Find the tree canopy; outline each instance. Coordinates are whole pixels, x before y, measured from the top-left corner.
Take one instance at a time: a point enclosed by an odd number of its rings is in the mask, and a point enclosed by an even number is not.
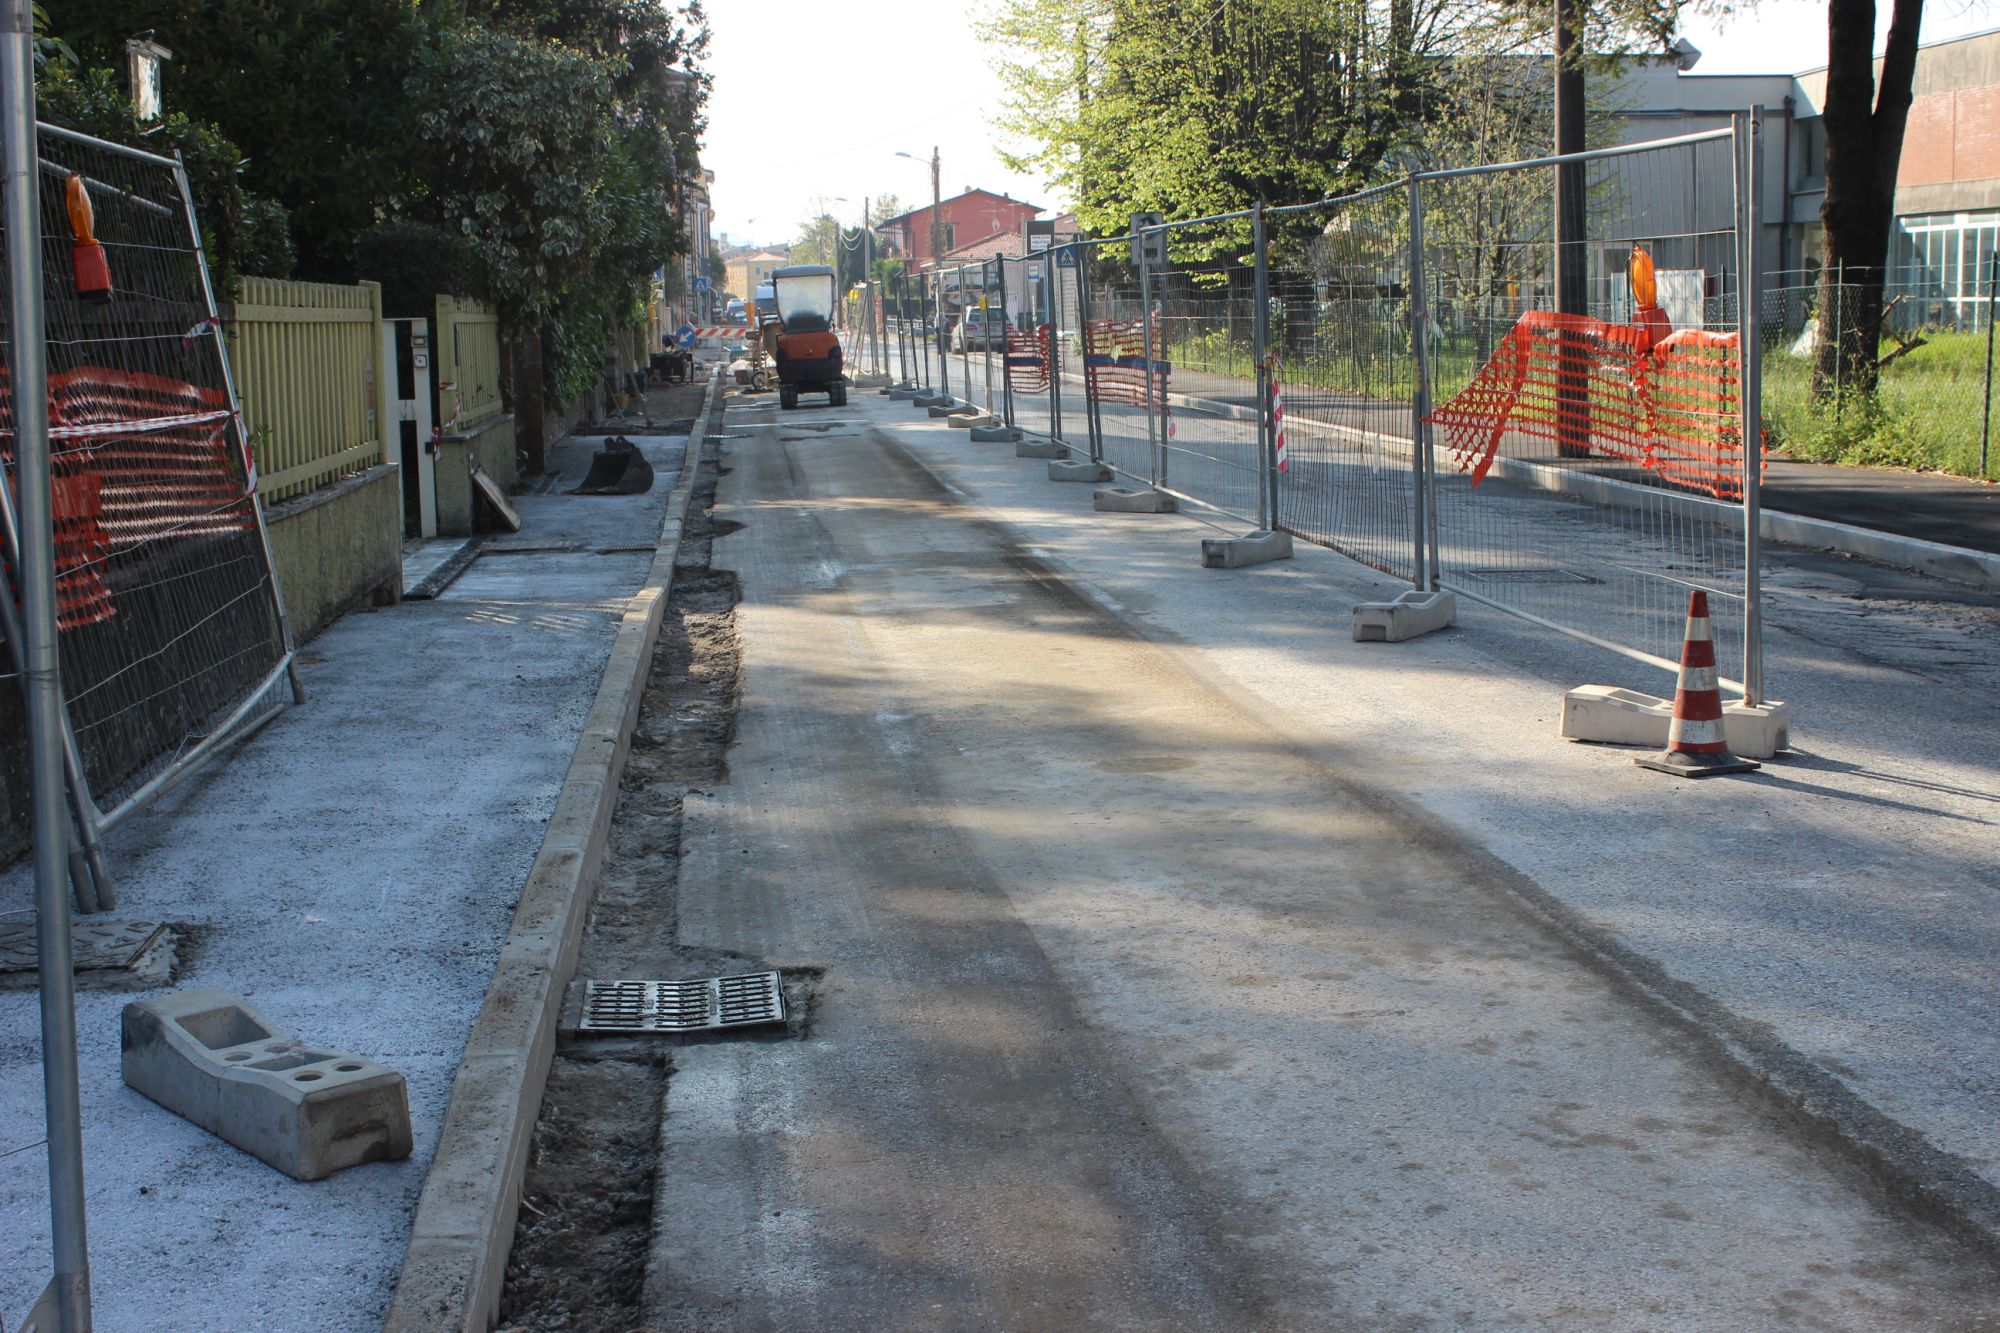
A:
[[[1005,0],[984,30],[1008,92],[1002,123],[1020,146],[1009,161],[1019,170],[1038,170],[1075,200],[1080,223],[1097,234],[1123,232],[1133,211],[1157,211],[1180,218],[1234,211],[1255,202],[1297,203],[1371,185],[1405,153],[1435,142],[1434,126],[1491,103],[1464,60],[1547,50],[1548,5],[1499,0],[1124,0]],[[1584,17],[1596,47],[1660,48],[1685,0],[1596,0]],[[1241,242],[1218,236],[1213,248]]]
[[[209,135],[208,157],[240,182],[241,200],[215,188],[200,196],[208,224],[228,233],[276,227],[296,253],[298,276],[330,281],[378,277],[393,301],[401,284],[426,301],[441,288],[493,302],[516,333],[542,332],[551,397],[566,401],[593,377],[604,334],[634,315],[652,273],[687,252],[677,221],[679,193],[694,170],[707,79],[701,68],[707,33],[698,0],[127,0],[98,1],[57,15],[54,26],[82,66],[49,79],[52,107],[96,118],[86,129],[105,134],[125,37],[148,30],[175,54],[165,77],[169,124]],[[285,248],[235,247],[246,271]]]

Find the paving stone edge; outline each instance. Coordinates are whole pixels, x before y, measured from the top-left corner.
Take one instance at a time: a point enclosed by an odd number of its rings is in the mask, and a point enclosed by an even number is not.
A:
[[[679,480],[669,498],[653,563],[642,586],[629,598],[595,700],[587,716],[541,847],[524,883],[513,921],[457,1069],[447,1111],[413,1223],[406,1257],[385,1318],[386,1333],[484,1333],[493,1326],[518,1213],[520,1182],[553,1056],[557,1018],[574,966],[592,888],[601,868],[618,785],[672,584],[674,564],[707,430],[722,395],[718,370],[690,435]]]

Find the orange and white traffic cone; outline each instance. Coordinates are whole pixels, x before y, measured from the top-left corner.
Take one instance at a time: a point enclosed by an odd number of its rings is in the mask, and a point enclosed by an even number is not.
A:
[[[1761,767],[1756,761],[1741,758],[1729,750],[1725,737],[1722,705],[1705,591],[1691,592],[1682,656],[1667,748],[1659,755],[1634,759],[1642,767],[1690,778],[1749,772]]]

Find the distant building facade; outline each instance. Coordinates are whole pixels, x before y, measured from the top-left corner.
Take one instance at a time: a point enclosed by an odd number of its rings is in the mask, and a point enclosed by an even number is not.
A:
[[[728,294],[747,302],[753,298],[758,285],[769,281],[772,273],[790,263],[789,256],[772,251],[758,251],[731,257],[726,262]]]
[[[1889,284],[1892,294],[1905,297],[1899,321],[1983,329],[1996,248],[2000,248],[2000,30],[1928,44],[1918,51],[1911,108],[1897,179]],[[1823,254],[1819,213],[1825,187],[1825,137],[1821,117],[1827,77],[1823,67],[1792,74],[1708,76],[1677,72],[1671,61],[1636,65],[1607,89],[1593,115],[1623,121],[1616,139],[1630,143],[1726,126],[1731,114],[1758,105],[1765,113],[1763,265],[1772,286],[1801,286],[1814,280]]]
[[[926,205],[874,224],[874,230],[884,243],[886,253],[903,257],[912,269],[929,266],[939,255],[933,248],[932,221],[935,212],[943,221],[943,254],[1001,234],[1021,232],[1024,223],[1042,213],[1040,206],[982,189],[970,189],[935,206]]]

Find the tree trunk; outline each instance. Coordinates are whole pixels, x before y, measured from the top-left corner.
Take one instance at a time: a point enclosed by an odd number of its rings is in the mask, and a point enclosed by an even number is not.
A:
[[[1831,0],[1829,11],[1829,59],[1822,121],[1826,139],[1825,190],[1821,211],[1825,258],[1819,281],[1820,340],[1815,365],[1814,394],[1818,399],[1849,392],[1874,393],[1897,174],[1910,105],[1923,0],[1895,0],[1879,86],[1876,82],[1872,49],[1876,10],[1874,0]]]

